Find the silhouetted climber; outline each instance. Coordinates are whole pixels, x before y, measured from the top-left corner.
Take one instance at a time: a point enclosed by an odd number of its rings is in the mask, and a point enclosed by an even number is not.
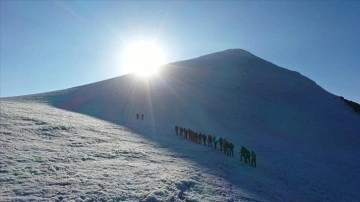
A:
[[[256,167],[256,155],[254,151],[251,151],[251,166]]]
[[[210,135],[208,135],[208,147],[210,145],[212,148],[212,136]]]
[[[206,135],[203,134],[202,137],[204,146],[206,146]]]
[[[223,140],[220,136],[219,141],[220,147],[220,151],[222,151],[223,145]]]
[[[184,130],[181,126],[180,128],[180,135],[181,137]]]
[[[228,154],[229,145],[226,139],[223,139],[223,151],[227,156]]]
[[[144,120],[144,114],[142,114],[141,119],[142,120]]]
[[[176,135],[178,135],[179,126],[177,124],[175,127]]]
[[[245,163],[249,164],[248,163],[250,164],[250,154],[249,150],[248,150],[244,147],[242,145],[240,152],[240,158],[241,162],[243,157],[245,161]]]
[[[245,156],[248,164],[252,163],[250,162],[251,154],[249,150],[247,150],[245,154],[247,154]]]
[[[243,153],[243,146],[241,146],[241,148],[239,152],[240,160],[241,161],[242,161]]]
[[[219,139],[217,137],[213,137],[213,139],[215,150],[217,148],[217,144]]]
[[[139,118],[139,114],[137,112],[136,117],[137,121]]]
[[[233,151],[234,147],[233,143],[231,143],[229,144],[229,148],[230,152],[229,150],[229,156],[235,157],[234,156]]]

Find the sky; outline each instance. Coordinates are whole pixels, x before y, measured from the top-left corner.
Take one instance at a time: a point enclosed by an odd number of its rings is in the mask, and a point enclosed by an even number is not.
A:
[[[202,55],[233,48],[244,49],[266,60],[285,68],[299,72],[313,80],[329,92],[360,103],[360,73],[359,69],[360,59],[360,1],[154,1],[20,1],[0,0],[0,97],[23,95],[59,90],[86,84],[122,75],[126,73],[121,64],[121,57],[127,44],[141,40],[155,41],[164,50],[167,63],[194,58]]]

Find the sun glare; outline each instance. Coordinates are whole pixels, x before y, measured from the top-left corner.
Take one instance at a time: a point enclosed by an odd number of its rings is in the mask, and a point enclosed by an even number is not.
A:
[[[122,65],[126,70],[126,72],[131,73],[135,73],[138,75],[146,77],[152,75],[157,72],[158,68],[165,63],[165,58],[162,49],[153,42],[149,41],[140,41],[128,45],[124,53],[122,60]]]

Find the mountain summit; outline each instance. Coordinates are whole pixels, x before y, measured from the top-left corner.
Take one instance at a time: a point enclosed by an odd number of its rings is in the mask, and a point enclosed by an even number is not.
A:
[[[203,56],[190,60],[172,63],[163,67],[159,77],[146,80],[139,79],[131,74],[67,90],[52,93],[49,100],[54,105],[61,108],[90,115],[116,123],[123,124],[133,119],[135,113],[144,113],[151,122],[154,129],[158,128],[169,127],[175,124],[181,124],[201,128],[210,132],[214,131],[224,134],[236,130],[248,133],[267,133],[272,130],[276,135],[285,134],[294,138],[301,138],[308,135],[317,137],[334,133],[341,133],[349,127],[339,127],[338,121],[344,124],[354,123],[359,120],[344,103],[341,99],[327,92],[310,79],[298,73],[277,66],[241,49],[231,49]]]
[[[235,169],[229,178],[236,187],[244,188],[253,184],[258,195],[270,201],[312,201],[316,200],[335,201],[351,201],[359,197],[358,187],[360,176],[358,170],[360,166],[359,156],[360,130],[360,116],[344,103],[342,99],[326,91],[311,80],[297,72],[282,68],[241,49],[230,49],[224,51],[202,56],[194,59],[172,63],[164,66],[157,77],[143,79],[130,74],[99,82],[60,91],[23,97],[20,99],[47,103],[58,108],[84,114],[124,126],[145,137],[179,153],[188,153],[187,148],[174,146],[179,141],[174,134],[174,126],[177,125],[207,134],[223,137],[234,143],[236,157],[241,146],[246,146],[257,152],[259,165],[256,171],[243,173],[245,168],[236,166],[239,160],[221,160],[221,165],[211,163],[191,154],[188,158],[203,166],[226,173],[221,166],[230,164]],[[144,120],[136,120],[136,114],[144,114]],[[195,151],[201,153],[206,146]]]

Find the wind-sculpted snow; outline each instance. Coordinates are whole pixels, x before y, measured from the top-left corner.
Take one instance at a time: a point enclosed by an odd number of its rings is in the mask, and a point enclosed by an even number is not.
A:
[[[177,147],[183,147],[188,152],[178,153],[168,148],[175,144],[168,141],[179,137],[166,133],[172,137],[160,138],[160,134],[155,137],[140,136],[126,128],[83,115],[62,110],[40,103],[11,102],[1,101],[1,122],[0,161],[1,201],[50,201],[74,200],[79,201],[222,201],[236,201],[240,199],[251,201],[261,200],[259,196],[252,195],[231,182],[228,175],[235,171],[223,171],[204,167],[195,162],[191,161],[191,156],[195,157],[201,155],[204,161],[213,161],[224,164],[229,163],[226,167],[234,166],[232,160],[216,157],[212,158],[208,154],[214,152],[207,148],[203,148],[196,145],[188,145],[186,141],[178,139]],[[154,138],[162,142],[168,142],[167,146],[157,143]],[[236,169],[243,168],[235,165]]]

